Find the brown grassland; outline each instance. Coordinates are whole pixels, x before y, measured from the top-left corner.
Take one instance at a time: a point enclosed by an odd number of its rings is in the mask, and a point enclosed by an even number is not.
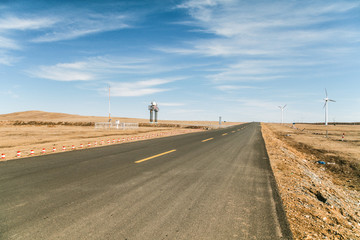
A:
[[[156,125],[148,123],[148,119],[123,118],[114,117],[112,121],[118,120],[129,123],[139,123],[140,128],[127,130],[115,129],[95,129],[94,122],[104,122],[109,121],[107,117],[84,116],[59,113],[53,113],[37,111],[22,112],[0,115],[0,154],[5,154],[5,160],[16,159],[17,151],[21,151],[21,157],[37,156],[41,154],[42,149],[46,148],[46,154],[52,153],[53,147],[55,147],[57,152],[61,152],[64,145],[67,151],[71,149],[73,144],[78,151],[82,143],[84,148],[88,148],[88,142],[93,148],[96,142],[99,147],[102,139],[104,141],[104,145],[108,145],[106,140],[110,140],[110,144],[113,144],[113,138],[117,144],[119,138],[122,143],[122,138],[134,137],[134,141],[143,139],[150,136],[153,138],[178,134],[182,134],[197,131],[203,131],[203,128],[193,126],[206,125],[215,125],[219,122],[189,121],[161,121]],[[34,154],[30,156],[31,150],[34,150]],[[240,123],[224,123],[230,125]]]
[[[306,124],[297,124],[293,129],[291,125],[269,124],[262,124],[262,130],[270,160],[289,222],[295,239],[360,239],[360,125],[331,125],[327,126]],[[343,133],[345,134],[343,141],[342,140]]]

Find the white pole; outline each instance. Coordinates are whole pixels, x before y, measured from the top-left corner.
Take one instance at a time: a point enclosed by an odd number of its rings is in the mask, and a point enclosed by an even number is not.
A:
[[[110,85],[108,86],[109,88],[109,121],[110,123],[111,115],[111,110],[110,106],[111,108],[110,101]]]
[[[325,107],[325,125],[328,125],[328,103],[326,100]]]

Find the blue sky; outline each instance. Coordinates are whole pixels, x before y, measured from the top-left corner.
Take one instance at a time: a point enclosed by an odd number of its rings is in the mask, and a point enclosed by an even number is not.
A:
[[[360,1],[260,1],[219,0],[140,1],[0,1],[0,59],[1,105],[0,114],[30,110],[37,110],[85,115],[108,116],[107,85],[111,86],[111,111],[113,116],[148,118],[147,106],[153,99],[160,104],[159,119],[174,120],[217,120],[219,116],[228,121],[252,121],[281,122],[281,112],[278,106],[288,104],[284,114],[284,121],[289,122],[297,121],[314,122],[324,121],[323,99],[326,87],[330,98],[337,101],[329,104],[329,121],[360,121]]]

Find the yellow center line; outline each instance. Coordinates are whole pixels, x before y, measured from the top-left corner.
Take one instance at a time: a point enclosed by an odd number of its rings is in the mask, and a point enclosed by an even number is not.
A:
[[[222,134],[222,136],[224,136],[228,134],[229,133],[226,133]]]
[[[141,160],[136,161],[133,163],[139,163],[155,158],[163,155],[168,154],[172,152],[176,151],[176,149],[174,149],[163,153],[152,156]]]
[[[213,139],[214,138],[210,138],[206,139],[201,141],[201,142],[205,142]]]

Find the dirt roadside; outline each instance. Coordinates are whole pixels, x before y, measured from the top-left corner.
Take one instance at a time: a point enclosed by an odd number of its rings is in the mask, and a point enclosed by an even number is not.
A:
[[[275,124],[262,124],[262,131],[271,164],[285,209],[289,223],[295,239],[360,239],[360,197],[357,170],[350,167],[352,165],[335,151],[333,152],[325,151],[312,145],[304,143],[301,139],[296,138],[296,130],[290,130],[286,127]],[[314,134],[308,133],[306,137],[310,137]],[[343,165],[338,166],[343,158]],[[317,163],[318,161],[324,162],[328,164]],[[309,139],[306,140],[310,143]]]

